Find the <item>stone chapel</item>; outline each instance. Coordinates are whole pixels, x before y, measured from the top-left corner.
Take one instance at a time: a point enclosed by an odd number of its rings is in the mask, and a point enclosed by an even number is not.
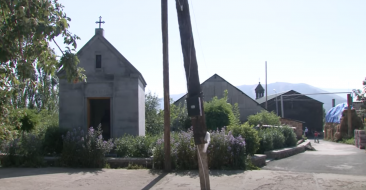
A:
[[[59,86],[59,126],[65,128],[74,128],[79,127],[86,129],[92,126],[96,128],[100,123],[103,131],[103,137],[107,139],[120,137],[125,134],[138,135],[140,136],[145,135],[145,91],[146,83],[141,73],[104,37],[104,30],[100,27],[95,29],[95,35],[78,51],[77,56],[80,61],[79,66],[85,69],[85,73],[87,77],[87,82],[70,83],[65,79],[60,79]],[[61,76],[65,74],[62,69],[57,75]]]

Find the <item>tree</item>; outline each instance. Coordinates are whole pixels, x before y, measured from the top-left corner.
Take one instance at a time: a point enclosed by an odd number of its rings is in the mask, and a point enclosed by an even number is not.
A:
[[[219,129],[219,131],[222,127],[230,125],[230,120],[235,117],[233,113],[232,107],[231,104],[227,103],[228,96],[228,92],[226,89],[224,92],[224,97],[220,99],[219,98],[215,97],[209,102],[205,102],[204,105],[205,111],[204,109],[206,120],[207,128],[210,130],[215,130]]]
[[[280,124],[280,117],[278,116],[273,112],[269,112],[265,110],[260,111],[262,112],[255,114],[257,115],[251,115],[248,117],[248,121],[250,125],[255,125],[253,126],[262,125],[272,125],[279,126]]]
[[[175,105],[172,100],[171,103],[170,108],[170,112],[171,130],[174,131],[178,131],[182,130],[185,131],[191,127],[191,120],[188,116],[187,108],[185,104],[181,105],[183,104]]]
[[[76,80],[85,81],[86,77],[83,73],[83,69],[77,67],[79,61],[74,53],[77,46],[76,40],[81,39],[77,36],[68,31],[70,18],[63,11],[63,6],[56,0],[2,0],[0,3],[0,105],[0,125],[4,125],[8,121],[8,117],[11,110],[15,108],[32,108],[36,106],[40,108],[50,108],[50,101],[55,101],[57,92],[55,84],[56,78],[56,72],[62,68],[66,71],[66,76],[69,82]],[[69,46],[63,51],[63,55],[59,61],[53,50],[48,44],[54,42],[54,38],[61,35],[64,39],[64,43]]]
[[[145,96],[145,122],[146,134],[153,135],[159,134],[163,132],[164,119],[162,110],[159,109],[160,105],[158,96],[155,94],[150,93],[152,92],[148,92]]]
[[[362,109],[366,109],[366,78],[364,79],[362,83],[363,87],[362,89],[353,89],[353,93],[354,93],[357,99],[358,100],[363,102],[363,106],[362,104],[361,107]]]

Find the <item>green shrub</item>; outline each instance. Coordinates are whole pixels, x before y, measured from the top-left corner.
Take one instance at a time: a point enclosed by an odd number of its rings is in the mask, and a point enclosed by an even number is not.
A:
[[[265,129],[272,135],[273,143],[273,149],[280,149],[284,147],[285,139],[285,138],[280,128],[268,128],[270,129]]]
[[[236,125],[230,126],[229,125],[228,130],[233,132],[231,133],[236,137],[240,135],[245,139],[246,145],[246,153],[249,155],[253,155],[256,153],[260,146],[260,138],[259,138],[257,130],[256,130],[246,122],[247,123],[245,123],[241,125]]]
[[[207,150],[208,158],[208,164],[210,169],[245,169],[246,164],[245,143],[244,139],[239,136],[235,138],[230,131],[227,136],[224,130],[220,131],[213,131],[211,134],[211,140]],[[193,136],[193,132],[190,130],[187,132],[172,133],[171,138],[171,148],[172,168],[181,169],[197,169],[198,165],[197,160],[197,152],[196,147],[194,144]],[[164,164],[164,139],[158,139],[156,146],[153,152],[154,158],[154,163],[157,168],[163,168]]]
[[[105,154],[111,151],[113,147],[112,139],[105,141],[103,139],[102,132],[99,126],[96,131],[92,127],[86,132],[80,128],[76,130],[75,128],[72,130],[67,132],[67,135],[63,137],[63,149],[61,157],[61,163],[66,166],[73,167],[82,167],[97,168],[101,168],[105,166]]]
[[[355,139],[354,138],[350,138],[348,139],[344,138],[340,141],[339,142],[341,143],[353,145],[355,145]]]
[[[125,168],[128,169],[147,169],[145,167],[141,165],[137,165],[136,163],[136,165],[132,164],[127,164],[129,165]]]
[[[250,125],[255,125],[253,126],[262,125],[270,125],[279,126],[280,124],[280,117],[278,116],[273,112],[269,112],[265,110],[260,111],[262,112],[255,114],[257,115],[252,115],[248,116],[248,121]]]
[[[3,143],[2,151],[8,155],[5,156],[1,164],[6,167],[10,166],[21,167],[37,167],[45,165],[43,158],[42,146],[42,142],[41,138],[31,133],[24,132],[20,137],[13,140],[7,141]]]
[[[302,135],[302,139],[307,140],[307,137],[304,135]]]
[[[64,128],[61,128],[57,126],[52,126],[47,128],[45,133],[44,136],[43,144],[44,152],[47,155],[61,155],[63,148],[63,141],[62,136],[66,136],[68,130]]]
[[[209,102],[205,102],[204,105],[204,109],[207,127],[208,130],[221,130],[222,127],[230,125],[230,120],[233,116],[234,117],[232,108],[231,104],[227,103],[227,89],[224,93],[224,97],[220,99],[216,97],[215,97]]]
[[[155,145],[156,141],[158,138],[158,136],[139,136],[127,135],[127,134],[122,137],[115,140],[114,145],[115,143],[115,150],[119,158],[120,157],[139,157],[144,158],[152,156],[152,150]]]
[[[258,151],[258,153],[265,153],[263,152],[267,151],[273,150],[273,135],[270,134],[269,131],[262,129],[260,131],[259,129],[258,135],[260,139],[260,147]]]
[[[287,147],[289,147],[296,146],[297,142],[296,134],[295,133],[293,129],[288,126],[282,126],[280,129],[285,138],[284,146]]]

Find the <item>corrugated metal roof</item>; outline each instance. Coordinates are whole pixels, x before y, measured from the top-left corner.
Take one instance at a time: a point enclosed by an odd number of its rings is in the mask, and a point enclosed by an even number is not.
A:
[[[267,101],[272,100],[270,99],[276,98],[276,97],[286,93],[290,91],[284,91],[286,92],[282,92],[268,96],[267,97]],[[255,100],[259,103],[260,104],[261,104],[265,102],[266,101],[266,97],[265,96],[263,97]]]

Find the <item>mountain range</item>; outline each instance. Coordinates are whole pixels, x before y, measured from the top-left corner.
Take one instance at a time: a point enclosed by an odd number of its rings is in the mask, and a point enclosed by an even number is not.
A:
[[[268,96],[273,94],[291,90],[293,90],[303,94],[325,93],[332,92],[350,92],[350,89],[323,89],[319,88],[303,83],[299,83],[295,84],[282,82],[273,83],[267,84],[268,93],[267,94]],[[336,99],[335,100],[336,105],[342,103],[346,102],[346,94],[322,94],[318,95],[309,95],[307,96],[324,103],[323,106],[327,112],[332,106],[332,99]],[[255,99],[255,89],[258,84],[251,85],[245,85],[235,86],[239,89],[252,98]],[[182,97],[185,93],[175,94],[171,95],[171,98],[175,101]],[[161,100],[161,109],[163,109],[163,105]],[[264,84],[261,85],[265,88]],[[276,91],[275,93],[274,88]]]

